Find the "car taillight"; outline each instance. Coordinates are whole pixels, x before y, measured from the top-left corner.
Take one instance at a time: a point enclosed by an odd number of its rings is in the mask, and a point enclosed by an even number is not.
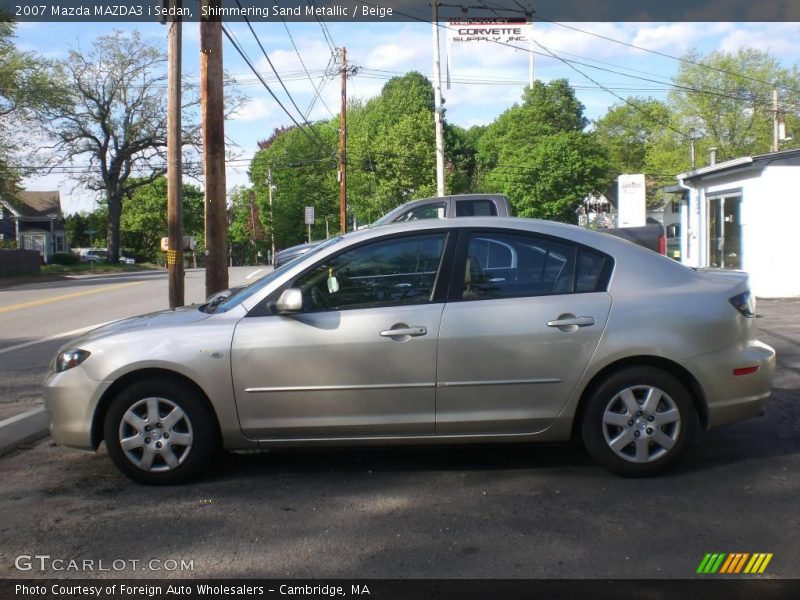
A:
[[[742,376],[751,374],[755,373],[759,370],[760,366],[752,366],[750,367],[745,367],[737,368],[733,369],[733,376]]]
[[[737,295],[729,299],[730,303],[744,316],[750,318],[755,318],[756,303],[755,298],[751,293],[749,289],[747,291]]]
[[[666,239],[665,235],[661,235],[659,238],[658,245],[658,250],[659,254],[664,255],[666,255]]]

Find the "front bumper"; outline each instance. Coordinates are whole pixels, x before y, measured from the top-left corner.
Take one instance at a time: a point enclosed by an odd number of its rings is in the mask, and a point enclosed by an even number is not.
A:
[[[44,405],[50,417],[50,433],[54,440],[61,445],[82,450],[91,451],[96,450],[97,446],[93,439],[92,432],[93,419],[98,402],[111,382],[96,381],[90,378],[82,368],[80,366],[60,373],[50,373],[44,383]]]
[[[707,425],[709,429],[762,415],[771,396],[776,363],[775,352],[773,348],[759,341],[751,341],[744,345],[694,357],[688,361],[690,370],[694,373],[699,381],[705,397],[707,412]],[[748,375],[734,376],[732,370],[743,367],[758,367],[757,371]]]

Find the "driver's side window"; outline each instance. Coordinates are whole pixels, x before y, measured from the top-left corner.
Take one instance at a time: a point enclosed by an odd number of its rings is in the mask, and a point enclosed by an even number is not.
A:
[[[318,264],[298,277],[291,286],[302,290],[304,310],[309,312],[426,303],[431,299],[445,244],[446,233],[435,233],[401,237],[369,243],[338,254]]]

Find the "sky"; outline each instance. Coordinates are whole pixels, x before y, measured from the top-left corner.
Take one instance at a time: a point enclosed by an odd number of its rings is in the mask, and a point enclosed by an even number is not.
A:
[[[535,78],[545,82],[560,78],[569,79],[590,120],[602,117],[621,97],[636,96],[664,99],[681,63],[665,55],[680,57],[693,48],[705,53],[715,50],[734,51],[747,46],[769,52],[786,66],[794,65],[800,55],[800,24],[790,23],[538,23],[534,24]],[[433,65],[432,27],[430,23],[327,23],[327,37],[319,23],[265,23],[252,24],[258,37],[293,98],[310,122],[338,115],[340,80],[328,69],[332,46],[347,48],[348,62],[360,69],[348,82],[348,97],[366,99],[376,96],[388,79],[415,69],[432,79]],[[451,88],[442,87],[448,121],[466,127],[490,122],[520,99],[528,80],[530,54],[524,41],[520,50],[494,44],[449,45]],[[226,136],[236,145],[229,148],[240,158],[226,170],[228,188],[248,184],[247,166],[260,140],[266,139],[275,128],[292,123],[227,40],[223,48],[224,69],[236,77],[240,89],[250,100],[226,122]],[[65,57],[70,48],[88,48],[94,39],[115,29],[138,29],[147,41],[166,50],[167,27],[154,23],[103,24],[37,23],[18,23],[16,31],[16,46],[55,59]],[[23,186],[30,190],[60,190],[63,212],[92,211],[98,198],[64,175],[52,174],[26,179]],[[277,82],[257,42],[245,23],[230,23],[231,31],[271,88],[299,121],[299,116]],[[186,22],[183,27],[183,74],[195,82],[199,77],[199,24]],[[440,28],[443,77],[445,73],[446,49],[444,30]],[[582,74],[547,53],[572,62]]]

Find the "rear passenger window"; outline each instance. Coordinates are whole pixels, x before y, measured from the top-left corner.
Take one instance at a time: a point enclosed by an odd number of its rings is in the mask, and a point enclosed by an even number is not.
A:
[[[611,265],[609,256],[564,240],[535,235],[509,234],[498,232],[471,232],[465,259],[459,269],[463,269],[464,279],[461,298],[467,300],[508,298],[603,291],[607,283]]]
[[[464,268],[464,284],[462,292],[462,299],[490,299],[572,293],[574,289],[575,264],[577,248],[572,244],[542,237],[491,232],[474,232],[470,236]]]

